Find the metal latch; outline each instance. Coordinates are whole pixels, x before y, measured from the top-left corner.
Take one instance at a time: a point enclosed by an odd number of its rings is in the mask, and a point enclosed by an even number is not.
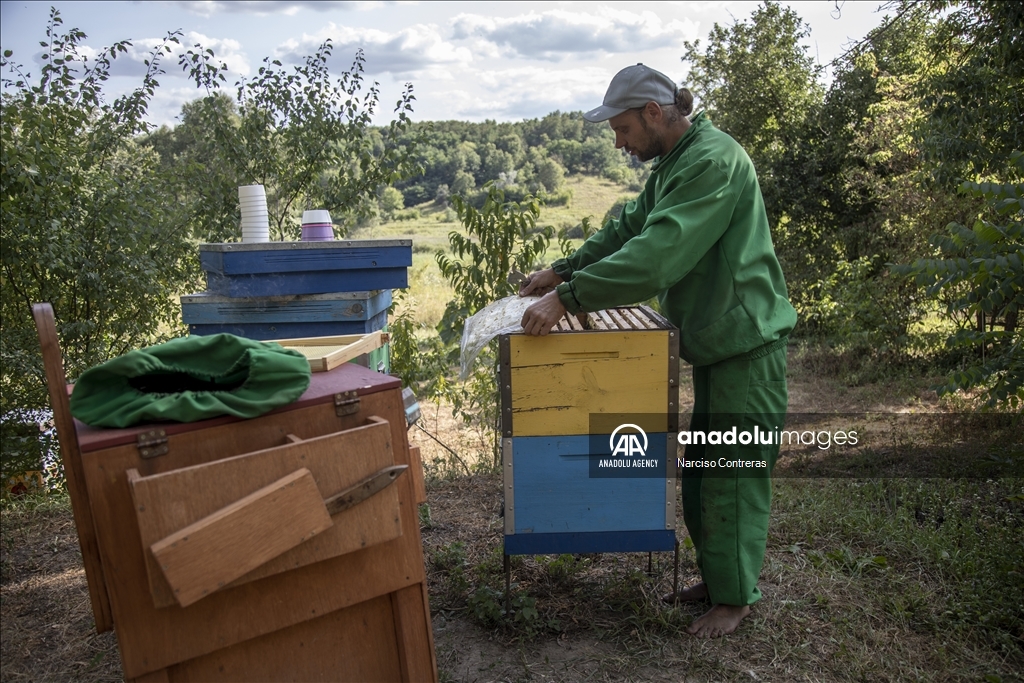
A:
[[[146,459],[161,456],[166,454],[170,451],[167,442],[167,437],[165,431],[160,429],[140,433],[137,438],[137,446],[141,457]]]
[[[334,395],[334,401],[336,409],[336,416],[341,417],[351,415],[358,413],[360,409],[360,400],[356,390],[350,391],[342,392]]]

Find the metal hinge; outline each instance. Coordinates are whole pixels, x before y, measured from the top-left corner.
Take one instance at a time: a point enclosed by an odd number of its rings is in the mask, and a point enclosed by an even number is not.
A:
[[[351,415],[358,413],[360,409],[360,400],[355,390],[338,393],[334,395],[334,401],[336,409],[336,416],[341,417]]]
[[[139,434],[137,438],[137,447],[142,458],[152,458],[164,455],[169,452],[169,448],[167,444],[167,437],[165,431],[161,429],[157,429]]]

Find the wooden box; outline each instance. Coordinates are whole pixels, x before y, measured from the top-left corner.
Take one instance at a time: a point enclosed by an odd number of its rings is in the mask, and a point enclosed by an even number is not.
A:
[[[407,268],[412,265],[412,240],[343,240],[324,242],[282,242],[203,244],[199,246],[201,266],[207,275],[208,291],[212,294],[231,297],[262,297],[403,288],[408,286]]]
[[[544,338],[512,333],[499,337],[506,554],[530,554],[673,550],[675,545],[675,433],[678,427],[678,330],[647,306],[588,313],[585,325],[570,316]],[[628,425],[620,435],[635,435],[643,448],[615,458],[612,440],[620,424]]]
[[[108,431],[75,424],[84,489],[72,492],[80,505],[83,496],[92,515],[75,513],[80,535],[95,537],[98,559],[82,542],[98,628],[111,620],[118,639],[125,676],[130,681],[416,681],[437,679],[417,509],[423,491],[418,457],[409,450],[400,381],[350,363],[329,371],[314,373],[308,390],[295,403],[250,420],[223,417],[190,424],[164,423]],[[367,476],[395,465],[412,465],[395,482],[358,504],[325,520],[290,502],[304,495],[329,496],[352,487]],[[231,524],[227,542],[209,544],[210,519]]]
[[[369,320],[388,309],[392,302],[392,292],[388,289],[381,290],[302,295],[243,298],[224,297],[206,292],[181,297],[182,319],[185,324],[286,323],[315,323],[360,322]]]
[[[193,335],[206,335],[226,333],[258,340],[271,340],[279,338],[290,338],[363,334],[384,329],[387,323],[387,309],[368,319],[325,322],[290,322],[189,324],[189,332]]]

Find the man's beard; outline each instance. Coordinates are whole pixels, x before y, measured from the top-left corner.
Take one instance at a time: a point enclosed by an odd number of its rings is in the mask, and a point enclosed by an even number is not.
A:
[[[640,124],[644,134],[644,138],[639,146],[633,148],[633,153],[641,162],[645,162],[662,155],[664,152],[664,141],[663,136],[655,134],[647,125],[642,112],[639,112],[639,118]]]

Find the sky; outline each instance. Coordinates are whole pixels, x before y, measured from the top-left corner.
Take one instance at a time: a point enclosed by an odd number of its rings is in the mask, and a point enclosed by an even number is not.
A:
[[[333,41],[332,74],[347,70],[358,47],[365,51],[367,76],[381,84],[381,104],[374,123],[386,123],[405,83],[413,83],[415,98],[413,120],[513,121],[541,117],[552,111],[588,110],[600,104],[609,80],[620,68],[640,62],[660,70],[684,86],[687,69],[681,60],[684,41],[705,39],[714,24],[728,25],[748,19],[759,3],[739,1],[676,2],[348,2],[284,0],[264,1],[34,2],[0,1],[0,47],[13,52],[12,60],[37,77],[48,15],[54,6],[64,19],[63,29],[80,28],[87,36],[81,53],[91,56],[118,40],[132,39],[132,49],[116,60],[105,92],[109,100],[140,85],[148,52],[171,30],[182,30],[182,46],[203,45],[229,66],[228,85],[256,74],[264,58],[277,59],[286,65],[299,64],[327,38]],[[879,1],[814,0],[782,3],[793,8],[812,28],[805,46],[816,63],[826,65],[883,21]],[[149,120],[156,125],[175,125],[183,103],[206,94],[188,80],[178,66],[176,54],[163,60],[165,71],[149,110]]]

